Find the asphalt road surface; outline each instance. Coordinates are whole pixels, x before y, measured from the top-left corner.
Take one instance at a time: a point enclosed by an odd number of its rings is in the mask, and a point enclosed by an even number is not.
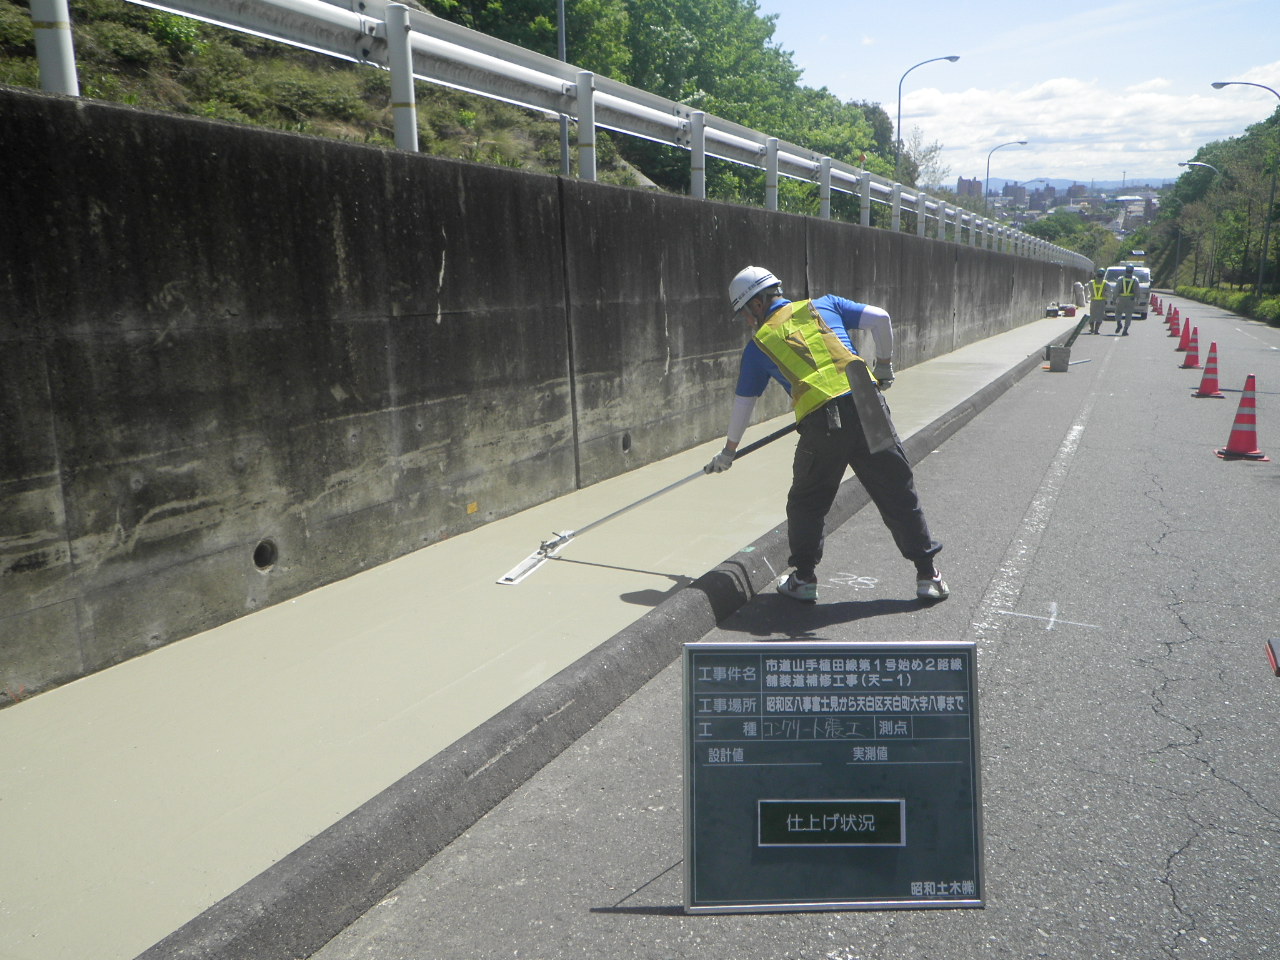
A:
[[[915,472],[930,524],[946,546],[938,562],[953,591],[948,602],[925,608],[914,600],[914,569],[897,555],[877,515],[867,508],[829,536],[817,606],[762,594],[704,640],[977,641],[986,900],[983,908],[684,916],[680,673],[677,664],[660,675],[319,953],[320,960],[545,958],[835,960],[1119,957],[1253,960],[1280,955],[1280,678],[1272,675],[1264,644],[1279,633],[1275,539],[1280,526],[1280,462],[1223,462],[1213,454],[1229,440],[1247,373],[1257,375],[1258,447],[1280,460],[1280,330],[1170,297],[1199,329],[1201,363],[1216,340],[1223,399],[1193,399],[1204,370],[1186,370],[1160,316],[1134,323],[1130,337],[1081,336],[1068,373],[1034,371],[922,462]]]

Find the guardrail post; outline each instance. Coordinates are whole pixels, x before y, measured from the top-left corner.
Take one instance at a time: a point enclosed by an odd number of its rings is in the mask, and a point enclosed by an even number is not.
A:
[[[30,13],[33,29],[42,92],[79,96],[79,89],[74,54],[72,32],[67,0],[31,0]]]
[[[391,73],[391,103],[394,121],[394,136],[396,147],[405,151],[418,152],[418,130],[412,60],[408,7],[398,3],[387,4],[385,25],[388,48],[388,63]]]
[[[918,190],[916,196],[917,230],[917,237],[926,237],[927,221],[927,198],[925,194]]]
[[[827,220],[831,219],[831,198],[832,194],[831,179],[832,159],[828,157],[823,157],[820,162],[820,177],[819,181],[820,195],[820,218]]]
[[[691,177],[690,195],[694,198],[705,199],[706,191],[705,112],[695,110],[690,117]]]
[[[872,185],[872,172],[864,170],[861,177],[860,208],[860,222],[862,226],[870,226]]]
[[[596,181],[596,138],[594,100],[594,73],[589,71],[580,71],[577,76],[576,94],[578,122],[579,176],[583,180]]]
[[[902,196],[902,187],[901,183],[895,182],[892,189],[891,210],[891,228],[894,233],[900,232],[901,228]]]
[[[778,157],[779,145],[779,139],[770,137],[766,141],[766,163],[765,208],[771,211],[778,211],[779,161]]]

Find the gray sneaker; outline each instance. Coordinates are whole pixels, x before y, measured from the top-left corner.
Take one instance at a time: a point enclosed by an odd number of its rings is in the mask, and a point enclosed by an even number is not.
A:
[[[816,579],[812,583],[799,580],[794,572],[779,582],[776,588],[778,593],[798,601],[806,603],[817,603],[817,586]]]
[[[945,600],[950,594],[949,588],[935,567],[932,578],[917,578],[917,598],[923,601],[938,601]]]

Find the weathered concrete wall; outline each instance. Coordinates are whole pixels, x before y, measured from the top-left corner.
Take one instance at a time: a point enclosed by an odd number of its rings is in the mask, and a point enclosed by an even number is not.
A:
[[[767,265],[785,279],[791,296],[832,291],[886,305],[895,316],[900,368],[1014,325],[1065,294],[1072,280],[1057,267],[876,230],[145,112],[0,88],[0,377],[0,703],[74,678],[716,436],[724,427],[745,331],[731,322],[723,295],[728,278],[747,262]],[[785,409],[780,393],[760,409],[763,417]]]

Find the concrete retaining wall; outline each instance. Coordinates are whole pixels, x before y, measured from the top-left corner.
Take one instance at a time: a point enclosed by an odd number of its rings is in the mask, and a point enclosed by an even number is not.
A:
[[[901,368],[1037,316],[1077,278],[1058,267],[878,230],[146,112],[0,88],[0,210],[0,536],[0,706],[706,440],[724,430],[744,332],[727,317],[724,285],[747,262],[767,265],[785,279],[791,296],[833,291],[886,306],[894,314]],[[762,418],[786,409],[780,394],[759,409]]]

